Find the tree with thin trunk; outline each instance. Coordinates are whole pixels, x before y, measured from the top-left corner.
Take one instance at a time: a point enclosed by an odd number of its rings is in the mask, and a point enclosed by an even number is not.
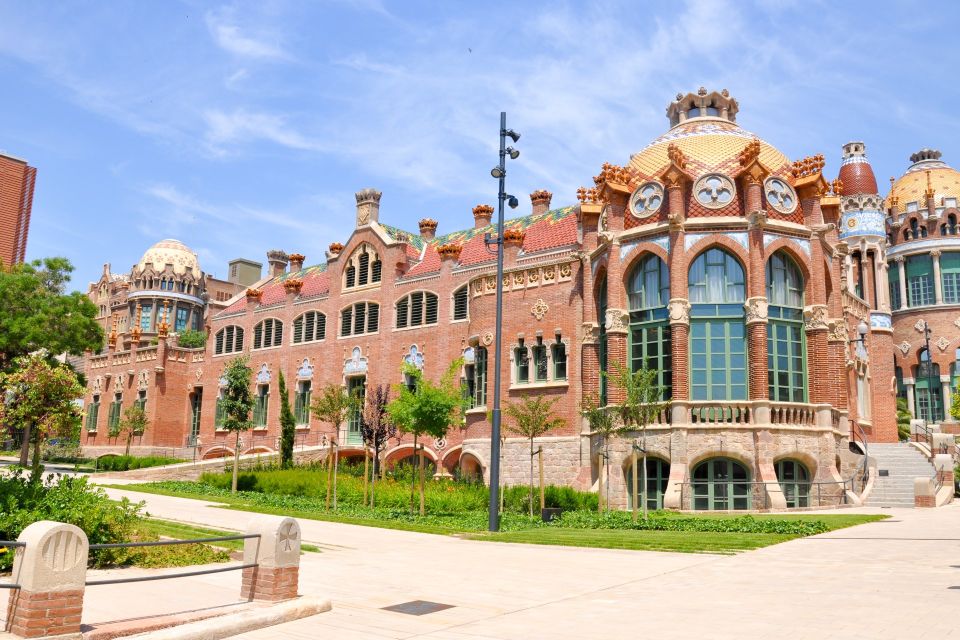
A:
[[[608,470],[609,450],[609,443],[611,438],[624,432],[623,424],[617,421],[616,417],[610,407],[602,404],[597,393],[587,394],[581,404],[581,413],[587,420],[592,435],[599,436],[601,441],[600,466],[598,473],[598,510],[603,510],[605,505],[610,500],[605,500],[603,492],[605,484],[609,488],[609,474]]]
[[[0,373],[0,389],[4,389],[4,396],[0,396],[0,425],[9,432],[21,429],[29,439],[25,443],[25,449],[33,443],[33,453],[31,481],[40,482],[42,473],[41,450],[43,441],[50,436],[68,432],[74,425],[79,415],[77,401],[83,397],[84,389],[80,384],[74,371],[68,366],[52,360],[46,351],[41,350],[32,354],[14,358],[12,371],[5,374]]]
[[[117,425],[116,432],[110,432],[111,437],[116,437],[122,434],[125,435],[125,455],[129,456],[133,436],[142,436],[149,425],[149,420],[144,409],[136,403],[128,407],[123,411],[123,415]]]
[[[665,399],[665,388],[658,383],[659,370],[642,368],[632,372],[618,361],[614,366],[613,384],[623,391],[623,401],[614,406],[619,416],[623,431],[641,432],[641,441],[639,450],[642,455],[642,474],[640,498],[643,506],[643,518],[647,519],[647,473],[646,428],[657,421],[670,405],[670,401]],[[633,516],[636,520],[638,493],[636,478],[637,455],[633,453],[632,457],[634,482]]]
[[[366,448],[373,449],[373,461],[369,497],[369,504],[372,509],[375,505],[375,484],[380,465],[380,453],[386,446],[387,441],[396,435],[397,427],[391,422],[387,409],[390,399],[389,385],[379,384],[374,387],[368,392],[364,409],[361,418],[360,430],[365,449],[364,462],[364,504],[366,504],[367,492],[367,481],[368,473]]]
[[[358,398],[352,397],[342,385],[327,384],[313,401],[310,408],[312,414],[322,422],[331,423],[334,427],[334,434],[330,441],[330,448],[329,452],[332,459],[337,445],[337,436],[340,426],[348,417],[350,413],[356,406]],[[331,497],[331,491],[335,491],[334,487],[336,480],[334,469],[335,461],[331,459],[328,464],[328,478],[326,508],[330,509]]]
[[[295,420],[290,404],[284,376],[281,370],[279,374],[280,410],[280,427],[281,427],[279,448],[280,450],[280,462],[281,468],[289,468],[293,466],[293,454],[296,424]]]
[[[251,388],[252,370],[249,366],[249,359],[245,357],[237,357],[230,361],[225,368],[223,376],[225,384],[221,392],[221,404],[224,416],[222,428],[227,431],[235,433],[235,451],[231,487],[233,493],[237,492],[237,485],[240,451],[240,434],[252,428],[251,414],[255,401]]]
[[[414,366],[405,363],[403,373],[410,383],[398,385],[398,397],[388,403],[387,411],[391,421],[402,431],[414,435],[414,454],[418,454],[417,443],[420,436],[427,435],[437,440],[444,437],[453,423],[458,422],[469,400],[459,382],[459,375],[463,362],[462,358],[454,361],[443,375],[437,384],[425,378],[421,370]],[[423,455],[419,454],[420,515],[425,515],[424,470]],[[414,495],[411,491],[411,514],[413,511],[413,501]]]
[[[554,415],[552,409],[558,398],[548,398],[542,395],[524,396],[520,401],[508,403],[504,412],[510,421],[506,426],[508,431],[528,439],[530,459],[529,508],[529,515],[533,517],[533,476],[534,440],[551,430],[562,428],[565,423],[563,419]],[[544,504],[544,487],[541,481],[539,488],[540,492],[541,504]]]

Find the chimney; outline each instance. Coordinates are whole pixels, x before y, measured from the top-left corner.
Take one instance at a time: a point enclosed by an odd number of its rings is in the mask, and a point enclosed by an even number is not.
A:
[[[480,204],[473,208],[473,213],[475,220],[475,228],[481,228],[489,225],[491,221],[492,215],[494,210],[492,206],[484,204]]]
[[[305,257],[303,254],[293,253],[288,255],[289,263],[289,269],[292,274],[301,270],[302,270]]]
[[[357,227],[369,225],[372,222],[378,222],[380,201],[382,193],[372,188],[369,188],[356,192],[355,196],[357,205],[356,224]]]
[[[536,215],[548,212],[552,197],[552,193],[542,189],[532,192],[530,195],[532,206],[532,214]]]
[[[286,271],[287,263],[289,258],[287,254],[280,250],[272,250],[267,252],[268,270],[269,275],[272,279],[283,275]]]
[[[435,232],[437,228],[438,224],[436,220],[429,218],[424,218],[419,221],[420,234],[423,239],[428,241],[433,239],[435,236]]]

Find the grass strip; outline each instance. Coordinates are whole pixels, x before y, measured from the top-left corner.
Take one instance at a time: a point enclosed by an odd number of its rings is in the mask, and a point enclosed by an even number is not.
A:
[[[238,532],[214,529],[178,522],[152,518],[148,518],[139,526],[140,530],[155,536],[183,540],[237,535]],[[244,540],[231,540],[229,541],[219,541],[211,544],[215,546],[234,551],[243,549]],[[301,543],[301,551],[320,553],[320,548],[311,544]]]

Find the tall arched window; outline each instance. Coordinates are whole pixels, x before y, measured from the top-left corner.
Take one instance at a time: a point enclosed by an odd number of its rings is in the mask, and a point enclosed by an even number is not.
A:
[[[731,254],[720,248],[711,248],[700,254],[690,267],[688,281],[691,306],[690,339],[691,399],[696,400],[745,400],[747,396],[746,344],[744,320],[745,281],[743,268]]]
[[[629,347],[631,372],[645,369],[658,371],[658,384],[663,387],[665,399],[671,397],[671,335],[667,307],[670,298],[669,285],[669,273],[667,265],[657,255],[649,255],[639,262],[629,276],[627,288],[630,310],[630,322]]]
[[[601,374],[607,370],[607,339],[605,327],[607,304],[607,292],[606,275],[604,272],[603,277],[597,289],[597,315],[599,327],[598,335],[599,393],[599,400],[601,404],[605,406],[607,402],[607,376]]]
[[[368,302],[360,302],[341,309],[341,337],[356,335],[378,333],[379,307],[376,303]]]
[[[344,288],[361,287],[381,282],[382,274],[382,263],[378,255],[371,245],[363,244],[349,258],[344,269]]]
[[[254,336],[253,349],[258,349],[276,347],[282,344],[283,325],[281,321],[273,318],[267,318],[254,326]]]
[[[726,458],[712,458],[701,463],[694,469],[691,483],[693,491],[693,509],[698,510],[740,510],[749,509],[751,505],[751,493],[750,474],[746,467],[736,461]]]
[[[906,258],[906,272],[908,299],[908,307],[914,307],[934,304],[934,291],[932,261],[929,255],[916,255]]]
[[[766,273],[769,322],[767,326],[768,340],[768,379],[770,400],[782,402],[806,402],[807,396],[805,363],[806,359],[805,338],[803,323],[803,280],[800,270],[786,253],[778,251],[768,259]]]
[[[804,508],[810,506],[810,474],[806,467],[799,461],[788,459],[777,461],[775,468],[776,474],[788,508]]]
[[[316,311],[308,311],[294,319],[293,330],[293,344],[318,341],[325,339],[325,315]]]
[[[942,281],[942,286],[943,302],[953,304],[960,303],[960,252],[944,252],[940,258],[940,269]]]
[[[925,347],[918,352],[919,363],[916,368],[915,387],[916,417],[931,422],[938,422],[944,419],[943,407],[942,388],[940,378],[940,370],[938,364],[931,362],[929,353]]]

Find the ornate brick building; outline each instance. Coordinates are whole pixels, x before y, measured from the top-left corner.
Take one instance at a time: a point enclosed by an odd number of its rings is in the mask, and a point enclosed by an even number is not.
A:
[[[595,487],[603,456],[612,470],[609,491],[614,504],[629,503],[631,444],[639,434],[618,439],[606,453],[579,413],[580,402],[591,393],[616,403],[621,392],[602,375],[618,366],[656,368],[672,405],[645,434],[650,505],[655,507],[713,509],[809,506],[812,489],[837,498],[856,461],[849,453],[851,440],[896,441],[893,322],[887,279],[888,241],[884,206],[861,142],[845,144],[839,179],[828,181],[822,155],[792,162],[772,145],[737,125],[738,104],[727,92],[700,92],[678,96],[666,109],[671,128],[620,166],[605,164],[589,189],[580,188],[576,206],[551,209],[551,193],[531,193],[532,212],[507,222],[505,236],[503,398],[507,402],[532,393],[551,395],[566,426],[542,438],[548,482]],[[244,435],[243,451],[274,451],[279,430],[276,375],[283,371],[296,409],[299,439],[309,445],[337,440],[344,456],[362,455],[358,415],[343,425],[320,424],[306,411],[312,392],[331,382],[361,393],[375,384],[403,384],[402,363],[415,364],[429,377],[439,377],[453,359],[464,357],[462,380],[473,406],[442,441],[427,441],[425,452],[440,474],[486,474],[490,449],[488,411],[492,391],[495,261],[484,245],[484,234],[492,232],[492,206],[476,205],[473,229],[439,234],[437,220],[421,219],[419,233],[406,232],[381,222],[380,191],[357,192],[355,229],[311,267],[299,253],[269,252],[270,273],[210,317],[207,349],[191,351],[165,345],[140,348],[132,332],[119,329],[118,346],[91,361],[89,401],[103,393],[125,406],[142,387],[145,402],[163,406],[148,444],[173,447],[198,442],[205,458],[232,454],[232,441],[218,426],[217,396],[224,363],[238,355],[249,355],[255,374],[254,430]],[[506,438],[503,465],[506,483],[524,482],[528,456],[523,439]],[[384,454],[388,466],[412,455],[410,439],[398,438]],[[89,446],[102,446],[99,418]]]
[[[0,152],[0,264],[8,265],[23,262],[25,257],[36,175],[36,169],[23,160]]]

